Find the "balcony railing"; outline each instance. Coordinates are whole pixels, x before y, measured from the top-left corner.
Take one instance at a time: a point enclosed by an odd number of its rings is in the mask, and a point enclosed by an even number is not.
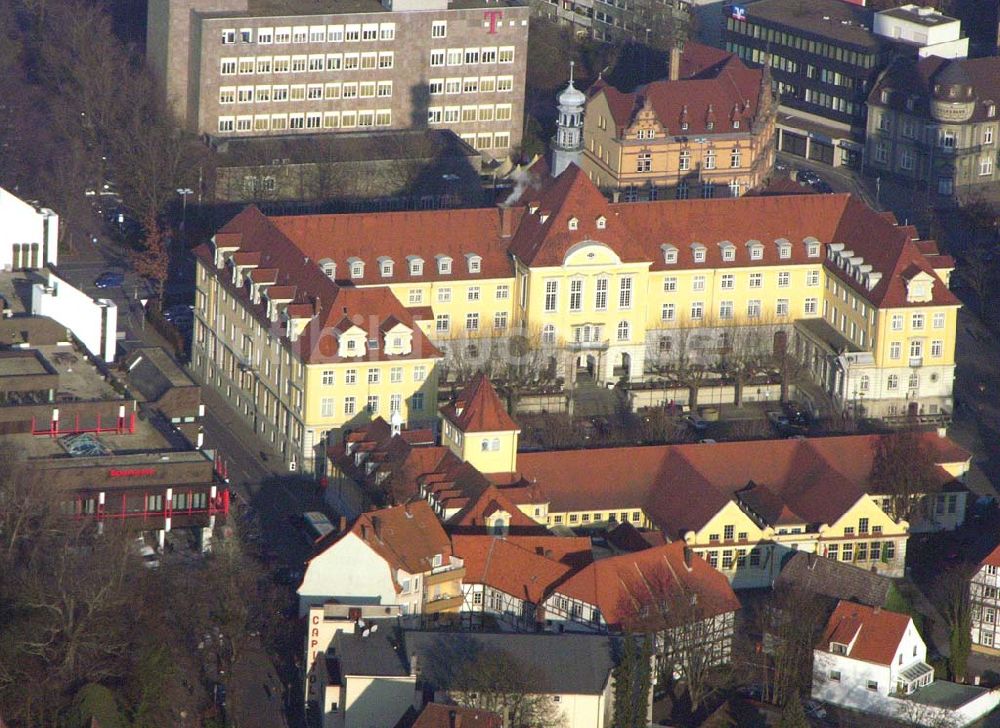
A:
[[[462,579],[465,575],[466,571],[464,567],[457,567],[455,568],[443,568],[437,569],[432,573],[426,576],[424,580],[425,586],[429,587],[434,585]]]
[[[572,341],[568,342],[567,347],[572,351],[599,350],[607,350],[609,343],[608,339],[603,340],[587,341]]]
[[[910,356],[909,359],[909,367],[921,367],[923,362],[922,356]]]

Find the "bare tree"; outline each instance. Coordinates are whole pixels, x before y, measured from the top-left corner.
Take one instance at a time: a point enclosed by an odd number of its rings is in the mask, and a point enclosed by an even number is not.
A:
[[[536,686],[541,682],[540,675],[530,666],[525,664],[509,653],[502,651],[483,650],[460,666],[449,686],[450,695],[460,705],[477,708],[504,716],[508,721],[504,724],[526,728],[558,728],[565,725],[565,719],[556,703],[552,701],[550,696],[536,692]]]
[[[971,652],[971,624],[972,618],[969,594],[969,584],[975,569],[968,566],[958,566],[946,569],[936,575],[932,584],[930,596],[941,614],[949,630],[949,646],[948,667],[951,679],[961,682],[965,679],[968,659]]]
[[[713,373],[716,361],[717,353],[700,322],[684,321],[675,327],[664,327],[654,331],[647,339],[646,369],[665,382],[688,389],[688,406],[692,409],[697,407],[699,389]]]
[[[138,274],[153,284],[156,304],[158,308],[162,305],[163,288],[167,279],[169,268],[169,252],[167,248],[165,234],[156,215],[150,210],[144,221],[145,236],[142,250],[134,253],[132,257],[133,267]]]
[[[904,519],[909,520],[914,515],[922,498],[940,490],[941,485],[932,451],[922,440],[919,432],[911,429],[905,429],[894,433],[880,436],[873,444],[874,455],[870,482],[874,492],[890,496],[891,514],[896,520]]]
[[[731,607],[708,590],[696,592],[680,581],[668,566],[644,572],[633,584],[625,585],[619,603],[623,632],[649,635],[652,642],[661,684],[667,684],[676,678],[684,683],[694,712],[715,692],[720,683],[717,678],[727,670],[732,646],[733,626]]]

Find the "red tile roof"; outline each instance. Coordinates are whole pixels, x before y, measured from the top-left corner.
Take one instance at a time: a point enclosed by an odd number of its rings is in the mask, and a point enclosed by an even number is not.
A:
[[[502,721],[499,715],[476,708],[469,708],[453,705],[447,705],[436,703],[427,703],[412,723],[406,723],[406,728],[502,728]]]
[[[535,529],[545,532],[545,527],[538,523],[523,512],[504,490],[491,483],[469,503],[467,507],[448,521],[449,527],[456,528],[485,528],[488,517],[499,510],[505,511],[511,515],[509,529]]]
[[[833,523],[866,492],[872,491],[869,481],[878,434],[839,437],[632,447],[524,453],[518,455],[518,468],[523,480],[536,486],[552,512],[641,509],[674,539],[702,526],[751,482],[766,487],[772,498],[759,504],[759,517],[776,519],[771,525],[797,516],[808,524]],[[938,464],[967,462],[972,455],[949,439],[932,432],[921,436]],[[937,474],[942,485],[954,479],[940,467]]]
[[[659,122],[670,135],[686,134],[708,135],[734,132],[733,120],[740,120],[739,131],[749,129],[759,109],[764,70],[747,68],[735,54],[719,56],[703,48],[692,48],[692,57],[685,65],[682,54],[682,69],[688,76],[675,81],[665,80],[654,81],[630,93],[623,93],[600,80],[588,90],[589,103],[602,94],[606,97],[619,135],[632,124],[635,113],[647,103],[651,106]],[[686,129],[682,128],[682,121],[688,124]]]
[[[252,304],[247,285],[234,286],[228,270],[218,272],[219,280],[231,294],[240,298],[267,329],[278,329],[306,363],[409,359],[441,357],[440,353],[424,335],[405,308],[386,286],[361,289],[339,286],[323,273],[316,261],[283,234],[273,218],[265,217],[256,206],[248,206],[216,233],[216,240],[220,246],[239,247],[238,254],[258,253],[261,268],[251,269],[250,276],[257,282],[274,281],[264,294],[290,300],[292,304],[309,304],[317,312],[294,341],[289,340],[283,323],[272,323],[267,316],[266,302]],[[408,355],[386,356],[382,343],[377,349],[366,348],[361,357],[341,358],[334,331],[346,330],[345,322],[358,322],[370,339],[380,339],[379,326],[391,316],[412,329],[412,351]],[[212,249],[203,244],[193,251],[211,270],[215,270]]]
[[[999,545],[992,551],[980,562],[979,567],[981,568],[988,565],[991,566],[1000,567],[1000,545]]]
[[[442,407],[441,414],[464,433],[477,432],[519,431],[520,428],[507,412],[488,377],[480,372],[470,381],[456,398],[454,402]]]
[[[901,642],[912,622],[910,616],[878,608],[842,600],[838,604],[827,623],[817,649],[829,653],[831,641],[847,645],[854,641],[853,647],[849,646],[847,657],[883,665],[891,665]]]
[[[462,582],[484,584],[526,601],[537,604],[544,600],[548,593],[572,571],[571,567],[501,537],[478,535],[456,535],[451,538],[455,554],[463,560],[467,572]]]
[[[701,618],[738,610],[741,606],[726,577],[701,558],[691,553],[691,568],[685,565],[685,546],[681,541],[666,545],[598,560],[574,574],[556,588],[555,592],[598,607],[606,622],[613,628],[621,627],[632,615],[630,605],[640,605],[652,599],[664,598],[679,584],[686,592],[697,594]]]
[[[319,551],[311,557],[310,561],[337,543],[349,533],[353,534],[377,553],[394,569],[400,569],[411,574],[419,574],[432,570],[434,556],[440,555],[446,558],[453,553],[449,539],[437,517],[426,502],[419,501],[414,503],[377,510],[360,515],[345,533],[330,537],[320,544]]]

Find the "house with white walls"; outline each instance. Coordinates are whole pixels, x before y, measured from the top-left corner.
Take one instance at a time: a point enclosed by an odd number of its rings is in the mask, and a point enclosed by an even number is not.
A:
[[[926,646],[909,615],[842,600],[832,614],[814,651],[812,697],[838,706],[927,726],[948,725],[957,728],[967,725],[993,710],[1000,702],[1000,692],[944,681],[935,681],[934,670],[926,661]]]
[[[50,209],[37,207],[0,187],[0,270],[9,271],[13,270],[38,269],[48,264],[56,264],[58,259],[58,233],[59,219],[57,214]]]
[[[971,631],[972,649],[976,651],[994,655],[1000,654],[1000,544],[981,561],[977,570],[972,576],[970,582]]]
[[[320,539],[315,554],[307,561],[304,577],[299,587],[300,615],[304,616],[311,605],[322,604],[330,600],[353,605],[398,605],[403,615],[458,613],[462,604],[461,578],[464,574],[461,560],[453,554],[452,545],[438,518],[426,502],[418,502],[360,514],[349,530]]]

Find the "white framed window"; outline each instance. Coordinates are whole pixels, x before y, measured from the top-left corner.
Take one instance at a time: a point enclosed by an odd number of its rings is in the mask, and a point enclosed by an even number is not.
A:
[[[734,302],[730,300],[725,300],[720,302],[719,309],[719,318],[725,320],[732,319],[734,315]]]
[[[784,317],[788,316],[789,312],[789,299],[782,299],[780,298],[776,300],[776,309],[775,309],[777,317]]]
[[[697,275],[692,278],[692,291],[698,292],[705,290],[706,278],[704,275]]]
[[[379,23],[379,40],[388,41],[394,40],[396,27],[395,23]]]
[[[677,283],[678,279],[674,276],[669,276],[664,278],[664,283],[663,288],[664,292],[676,292],[677,288]]]
[[[578,311],[582,310],[583,282],[581,279],[574,279],[570,281],[570,288],[569,305],[570,311]]]
[[[704,312],[704,303],[700,301],[691,302],[690,315],[691,320],[699,320],[703,318]]]
[[[632,286],[633,282],[631,277],[627,276],[619,277],[619,309],[627,309],[631,308],[632,302]]]
[[[446,53],[444,49],[435,49],[430,51],[430,66],[435,67],[440,67],[445,65],[446,57]]]
[[[932,321],[932,327],[935,329],[941,329],[945,328],[946,322],[946,314],[943,312],[937,312],[933,314]]]
[[[756,299],[752,299],[747,302],[747,317],[751,319],[760,318],[762,307],[761,300]]]
[[[431,38],[443,38],[447,37],[447,21],[441,20],[441,21],[432,21],[431,34]]]
[[[630,338],[630,324],[626,321],[621,321],[617,326],[617,341],[622,342],[628,341]]]
[[[549,280],[544,282],[544,312],[555,312],[557,309],[558,293],[558,281],[553,280]]]
[[[497,300],[508,300],[510,295],[510,289],[509,284],[498,284],[496,288],[495,296]]]
[[[750,273],[749,276],[749,288],[762,288],[763,277],[763,273]]]
[[[803,312],[804,310],[804,315],[816,315],[818,311],[818,298],[806,298],[804,301]]]
[[[480,286],[470,286],[467,290],[467,301],[479,301],[481,298],[481,290]]]
[[[609,279],[605,277],[599,277],[595,282],[595,310],[602,311],[607,309],[609,281]]]
[[[675,320],[676,314],[676,305],[673,303],[663,303],[661,310],[661,320],[665,322],[671,322]]]
[[[819,271],[811,270],[806,272],[806,285],[812,287],[819,286]]]
[[[477,331],[479,328],[479,312],[473,312],[466,315],[466,331]]]
[[[889,358],[895,360],[901,359],[901,344],[898,340],[893,342],[890,342],[889,351]]]

